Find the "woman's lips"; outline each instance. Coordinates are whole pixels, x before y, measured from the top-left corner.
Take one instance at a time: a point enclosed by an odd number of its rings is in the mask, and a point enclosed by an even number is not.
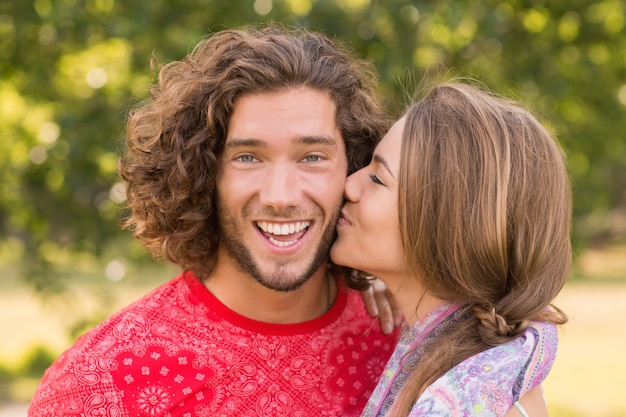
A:
[[[340,213],[340,215],[338,221],[338,225],[350,225],[352,224],[350,220],[343,210]]]

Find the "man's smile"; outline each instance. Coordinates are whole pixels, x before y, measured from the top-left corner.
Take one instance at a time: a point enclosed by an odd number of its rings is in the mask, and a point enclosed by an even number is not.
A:
[[[266,238],[273,244],[280,247],[286,247],[295,244],[306,233],[311,222],[309,221],[285,222],[280,223],[276,222],[258,221],[256,224],[259,230],[262,231]]]

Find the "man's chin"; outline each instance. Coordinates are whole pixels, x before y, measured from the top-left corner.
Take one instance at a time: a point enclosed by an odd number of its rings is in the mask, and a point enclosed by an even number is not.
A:
[[[252,277],[261,285],[272,290],[282,292],[289,292],[297,290],[303,286],[312,276],[315,271],[311,272],[309,271],[298,273],[294,272],[290,273],[286,273],[285,271],[274,271],[276,272],[263,274],[251,273]]]
[[[300,288],[321,269],[325,267],[328,261],[331,243],[334,236],[334,229],[329,229],[322,240],[317,245],[303,248],[296,254],[288,256],[272,256],[266,253],[263,255],[250,249],[239,239],[229,239],[222,235],[222,242],[228,256],[240,271],[250,276],[264,287],[275,291],[286,292],[294,291]]]

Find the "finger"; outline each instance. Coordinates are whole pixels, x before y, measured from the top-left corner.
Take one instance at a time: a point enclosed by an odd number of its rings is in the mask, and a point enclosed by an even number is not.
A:
[[[371,285],[370,287],[366,289],[361,291],[361,294],[367,311],[370,316],[374,317],[378,316],[379,312],[378,309],[377,302],[374,295],[374,290]]]
[[[398,305],[396,300],[389,290],[387,290],[388,294],[388,299],[391,307],[393,318],[394,327],[396,327],[400,326],[403,320],[403,315],[401,310]]]
[[[382,331],[386,334],[392,333],[395,326],[395,317],[394,312],[395,300],[382,281],[376,279],[371,282],[371,287],[372,287],[378,310],[378,316]]]

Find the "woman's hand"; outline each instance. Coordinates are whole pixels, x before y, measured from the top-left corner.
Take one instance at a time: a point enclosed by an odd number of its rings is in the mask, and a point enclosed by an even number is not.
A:
[[[395,301],[395,299],[382,281],[378,279],[371,279],[369,289],[361,291],[361,294],[368,313],[373,317],[378,317],[383,334],[389,334],[393,332],[395,327],[399,326],[402,320],[402,314]]]

